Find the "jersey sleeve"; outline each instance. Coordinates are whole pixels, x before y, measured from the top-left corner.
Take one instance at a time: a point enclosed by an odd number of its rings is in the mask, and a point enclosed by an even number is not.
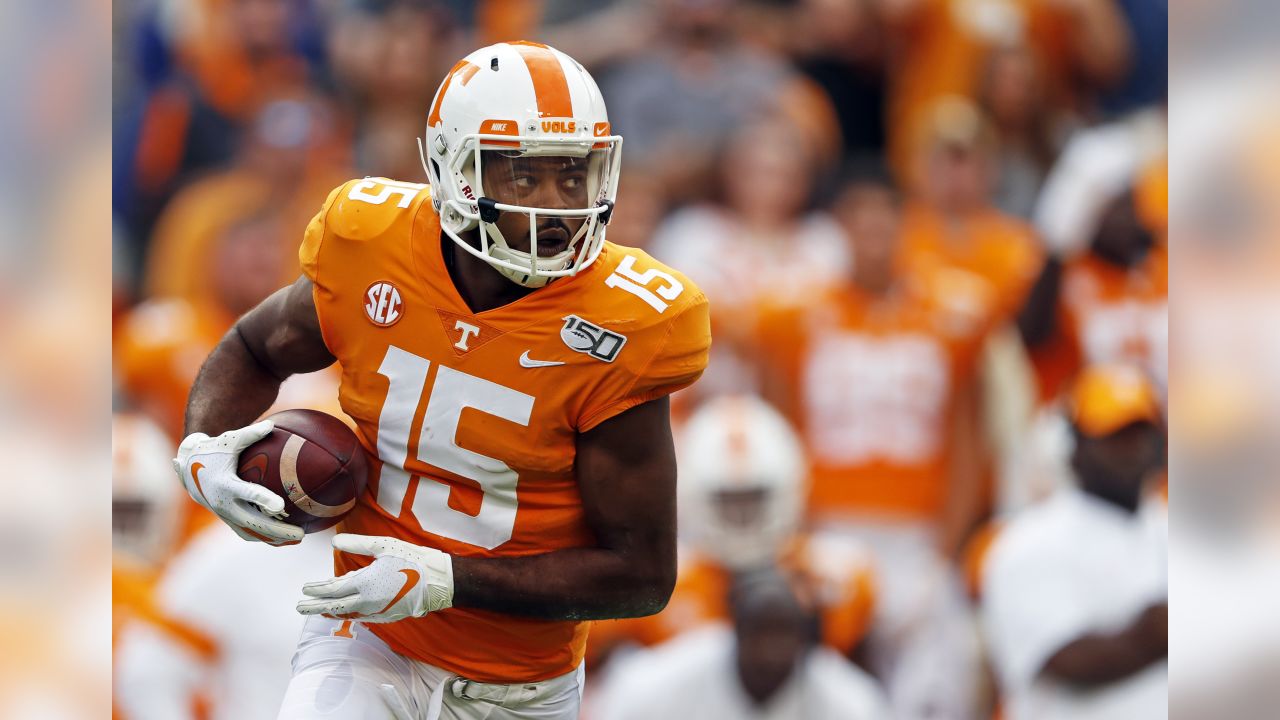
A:
[[[344,184],[331,191],[318,213],[310,221],[305,230],[303,240],[299,250],[299,259],[302,271],[314,284],[321,285],[319,270],[322,246],[326,232],[328,215],[346,185]]]
[[[578,432],[586,432],[606,420],[643,403],[668,395],[693,384],[701,376],[707,365],[711,339],[709,310],[705,296],[698,290],[696,297],[682,308],[672,320],[646,329],[643,333],[651,340],[653,349],[636,371],[612,374],[582,411],[578,425]]]

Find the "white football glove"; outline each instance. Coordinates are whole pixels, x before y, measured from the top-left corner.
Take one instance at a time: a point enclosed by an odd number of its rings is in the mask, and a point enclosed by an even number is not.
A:
[[[241,429],[228,431],[214,438],[202,433],[194,433],[183,440],[172,464],[188,492],[195,501],[213,512],[245,540],[260,541],[275,546],[298,544],[305,534],[301,528],[283,521],[279,517],[284,511],[284,501],[280,496],[259,485],[242,480],[236,474],[240,454],[243,450],[272,432],[274,425],[269,421],[263,421]]]
[[[371,565],[329,580],[304,584],[302,591],[308,598],[297,603],[297,611],[304,615],[322,615],[333,618],[358,619],[362,622],[392,622],[451,607],[454,587],[451,556],[436,549],[416,545],[394,538],[343,533],[335,536],[332,542],[334,548],[344,552],[375,557]]]

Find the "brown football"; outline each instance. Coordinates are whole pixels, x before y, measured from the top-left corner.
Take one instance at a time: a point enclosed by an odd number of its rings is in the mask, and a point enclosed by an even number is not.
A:
[[[319,411],[292,408],[266,417],[274,423],[274,430],[266,437],[245,449],[240,455],[238,472],[241,479],[261,485],[284,498],[287,522],[300,526],[307,533],[324,530],[338,523],[350,510],[365,488],[367,480],[367,460],[354,432],[339,419]]]

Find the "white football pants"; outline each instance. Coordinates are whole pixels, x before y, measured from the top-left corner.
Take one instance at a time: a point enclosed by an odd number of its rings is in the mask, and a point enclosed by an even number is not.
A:
[[[344,631],[343,621],[314,616],[307,620],[293,660],[293,673],[277,720],[577,720],[584,680],[584,668],[542,682],[505,685],[477,683],[458,677],[442,669],[398,655],[364,625],[353,621]]]

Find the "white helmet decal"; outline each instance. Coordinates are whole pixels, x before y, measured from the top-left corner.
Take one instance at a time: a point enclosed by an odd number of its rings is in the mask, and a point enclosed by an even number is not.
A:
[[[528,287],[541,287],[554,278],[574,275],[594,261],[603,247],[605,232],[616,199],[622,138],[612,134],[602,96],[593,79],[579,63],[558,50],[537,43],[515,42],[492,45],[473,52],[453,67],[435,95],[428,117],[424,142],[420,141],[423,164],[431,184],[433,204],[440,217],[442,230],[467,252],[491,264],[512,281]],[[582,207],[541,207],[505,202],[484,192],[481,151],[497,151],[510,158],[557,157],[585,159],[586,201]],[[537,227],[540,216],[583,220],[581,226],[565,247],[548,256],[538,255]],[[529,216],[529,253],[514,249],[495,224],[508,211]],[[479,248],[461,237],[462,233],[478,229]]]

